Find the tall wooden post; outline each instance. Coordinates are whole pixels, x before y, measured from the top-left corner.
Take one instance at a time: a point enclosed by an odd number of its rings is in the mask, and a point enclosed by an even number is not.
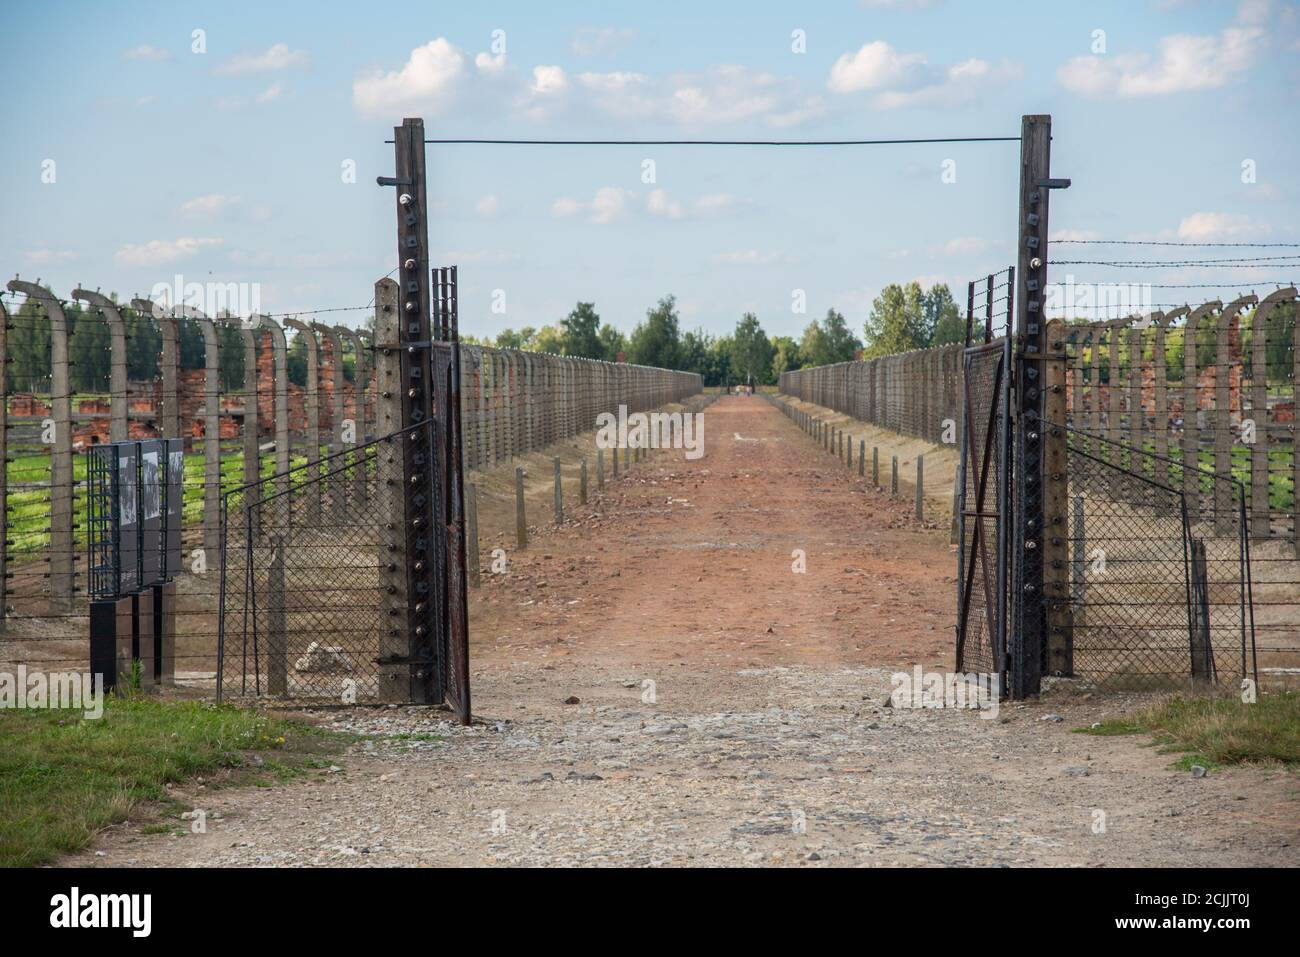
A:
[[[1008,654],[1009,692],[1013,698],[1022,698],[1039,692],[1046,646],[1048,596],[1044,592],[1044,547],[1047,526],[1063,536],[1065,517],[1063,480],[1056,483],[1051,495],[1046,488],[1044,430],[1047,341],[1043,303],[1048,274],[1049,198],[1052,189],[1069,187],[1069,180],[1052,180],[1050,174],[1051,116],[1026,114],[1022,120],[1016,285],[1013,376],[1015,392],[1015,506],[1012,518],[1013,608]],[[1052,596],[1056,601],[1069,596]]]
[[[442,703],[444,696],[438,635],[443,634],[435,590],[443,586],[435,579],[439,563],[434,534],[444,534],[435,524],[434,500],[438,488],[432,470],[435,456],[433,430],[427,426],[434,402],[431,351],[432,279],[429,260],[424,125],[421,119],[407,118],[394,131],[395,176],[378,178],[379,185],[395,187],[397,224],[399,273],[397,317],[384,338],[376,328],[376,350],[383,346],[389,360],[397,357],[398,381],[380,385],[396,400],[405,452],[401,459],[404,547],[400,553],[406,606],[402,630],[407,640],[411,703]],[[459,461],[443,463],[445,468],[460,467]]]

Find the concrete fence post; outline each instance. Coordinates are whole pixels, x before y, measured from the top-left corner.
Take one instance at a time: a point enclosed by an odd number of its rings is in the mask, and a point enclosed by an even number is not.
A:
[[[479,587],[481,582],[481,574],[477,516],[477,488],[475,482],[471,481],[465,484],[466,550],[466,560],[468,575],[468,584],[472,587]]]
[[[527,528],[525,510],[524,485],[525,471],[522,467],[516,467],[515,474],[516,522],[516,539],[518,548],[523,549],[527,547]]]
[[[562,482],[561,461],[559,457],[553,457],[554,477],[554,520],[557,525],[563,523],[563,503]]]
[[[921,522],[924,518],[923,491],[924,479],[924,455],[918,455],[916,466],[916,483],[915,504],[916,518]]]

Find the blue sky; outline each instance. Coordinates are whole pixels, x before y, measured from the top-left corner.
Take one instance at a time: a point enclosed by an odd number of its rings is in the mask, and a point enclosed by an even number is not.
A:
[[[396,262],[393,196],[373,179],[392,172],[391,127],[405,116],[424,116],[430,136],[632,138],[881,138],[1018,134],[1021,113],[1054,115],[1053,171],[1075,183],[1053,199],[1052,232],[1063,237],[1231,242],[1298,242],[1297,117],[1300,113],[1300,10],[1279,0],[1039,3],[945,0],[843,0],[809,3],[338,3],[45,3],[10,12],[0,41],[7,147],[0,155],[4,216],[0,261],[27,280],[39,277],[65,296],[79,282],[127,297],[175,280],[257,284],[264,311],[363,306]],[[891,281],[949,282],[960,301],[966,280],[1009,265],[1015,240],[1016,143],[811,149],[429,147],[434,261],[460,265],[462,330],[479,335],[559,320],[578,299],[594,301],[603,318],[627,332],[660,295],[677,295],[685,327],[727,332],[743,311],[755,311],[769,333],[797,335],[811,318],[837,306],[858,330],[879,287]],[[1295,280],[1300,270],[1056,268],[1052,279],[1236,283],[1222,294],[1268,280]],[[1195,300],[1201,292],[1156,290],[1155,302]],[[1088,247],[1057,247],[1053,258],[1082,258]],[[806,291],[808,314],[791,311],[794,289]],[[504,290],[505,314],[491,312],[493,290]],[[654,160],[655,183],[643,182],[644,160]],[[1244,162],[1253,161],[1254,182],[1242,182]],[[355,162],[355,182],[343,181],[346,161]],[[335,317],[355,325],[362,311]]]

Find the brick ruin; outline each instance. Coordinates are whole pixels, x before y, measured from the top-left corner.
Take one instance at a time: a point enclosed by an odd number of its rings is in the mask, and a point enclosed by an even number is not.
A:
[[[182,434],[187,450],[195,450],[205,434],[205,369],[182,369],[178,371],[179,410]],[[162,379],[150,381],[131,381],[127,385],[129,439],[155,438],[160,435],[158,420],[162,407]],[[270,332],[263,331],[257,361],[258,437],[269,440],[274,439],[274,357]],[[80,449],[110,441],[110,405],[106,399],[87,398],[74,402],[73,415],[83,419],[74,426],[73,448]],[[335,359],[331,342],[322,336],[319,372],[319,424],[323,436],[330,435],[334,391],[333,366]],[[220,439],[238,439],[243,426],[244,397],[240,389],[220,395]],[[9,402],[10,419],[43,418],[51,415],[50,405],[31,393],[14,393]],[[306,389],[290,381],[287,385],[289,431],[301,433],[307,429]],[[357,396],[353,381],[343,380],[343,418],[357,419]],[[373,421],[374,383],[367,397],[368,421]]]

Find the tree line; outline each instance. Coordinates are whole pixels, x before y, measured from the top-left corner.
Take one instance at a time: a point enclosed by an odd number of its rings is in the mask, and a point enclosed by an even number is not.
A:
[[[30,299],[11,317],[5,346],[9,361],[10,388],[16,392],[49,392],[51,371],[51,329],[40,304]],[[69,384],[74,393],[104,393],[109,389],[111,366],[110,328],[85,305],[71,301],[63,306],[69,335]],[[128,381],[153,381],[158,375],[163,336],[156,322],[125,305],[119,305],[126,332],[127,372]],[[216,327],[219,348],[221,389],[228,392],[243,389],[244,357],[242,333],[220,322]],[[205,347],[201,327],[195,321],[183,320],[178,323],[179,364],[181,369],[205,368]],[[301,387],[307,386],[307,343],[303,336],[296,336],[288,342],[287,363],[289,380]],[[343,340],[343,369],[346,380],[354,380],[355,358],[349,340]]]
[[[554,325],[504,330],[494,338],[463,337],[476,344],[614,361],[623,353],[627,362],[699,373],[707,386],[751,383],[757,385],[774,385],[783,371],[852,360],[860,348],[866,358],[963,341],[965,327],[947,285],[934,285],[927,293],[916,283],[888,285],[874,301],[859,338],[842,313],[830,308],[822,319],[813,319],[798,337],[767,335],[755,313],[744,313],[730,334],[712,335],[701,330],[682,331],[675,297],[669,294],[658,301],[627,337],[600,317],[593,302],[579,302],[569,314]]]

